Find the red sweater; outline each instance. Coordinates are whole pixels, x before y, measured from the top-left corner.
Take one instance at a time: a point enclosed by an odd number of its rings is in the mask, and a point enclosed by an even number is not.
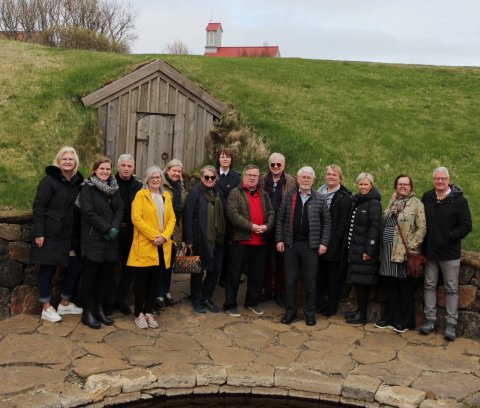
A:
[[[257,188],[254,192],[253,196],[247,188],[246,188],[242,182],[242,187],[247,197],[250,215],[250,220],[252,224],[263,225],[264,223],[264,218],[260,196]],[[261,239],[261,235],[251,231],[250,240],[246,241],[239,241],[240,244],[249,245],[266,245]]]

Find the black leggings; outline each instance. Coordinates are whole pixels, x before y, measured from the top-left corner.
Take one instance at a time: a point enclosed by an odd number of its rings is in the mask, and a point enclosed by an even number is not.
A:
[[[161,245],[158,250],[159,258],[159,265],[144,267],[137,267],[133,268],[135,272],[135,307],[134,313],[137,318],[142,313],[152,313],[157,290],[163,273],[165,275],[165,264],[164,259],[163,248]]]
[[[369,292],[369,286],[357,284],[354,285],[357,297],[357,301],[358,309],[362,315],[366,317],[367,315],[368,296]]]

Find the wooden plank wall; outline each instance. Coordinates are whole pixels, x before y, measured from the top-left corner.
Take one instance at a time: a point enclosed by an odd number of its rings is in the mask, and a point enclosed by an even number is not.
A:
[[[98,122],[100,138],[104,152],[116,163],[118,156],[123,153],[129,153],[134,154],[135,146],[135,134],[138,117],[137,112],[150,113],[166,113],[175,115],[174,132],[173,157],[182,160],[186,171],[190,171],[204,164],[205,144],[205,136],[212,125],[215,118],[204,102],[158,71],[120,91],[112,98],[102,105],[98,106]]]

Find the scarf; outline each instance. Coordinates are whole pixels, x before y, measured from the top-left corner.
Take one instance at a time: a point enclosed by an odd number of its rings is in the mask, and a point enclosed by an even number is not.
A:
[[[177,221],[178,219],[179,221],[182,217],[182,213],[183,209],[181,193],[181,180],[177,181],[174,181],[169,178],[167,174],[165,174],[165,178],[168,182],[170,185],[172,189],[172,204]]]
[[[283,171],[280,178],[277,182],[273,182],[273,177],[270,171],[265,178],[264,190],[268,193],[275,211],[279,210],[282,200],[282,196],[283,186],[286,181],[285,173]],[[274,183],[276,184],[274,187]]]
[[[158,223],[159,223],[159,227],[161,234],[164,230],[164,205],[162,193],[153,193],[150,191],[151,196],[156,208]]]
[[[108,196],[113,196],[119,189],[119,187],[116,178],[112,176],[106,181],[101,180],[94,175],[91,175],[85,183],[96,188]],[[81,209],[79,200],[80,194],[76,197],[75,206]]]
[[[385,211],[385,216],[391,216],[395,218],[398,218],[399,213],[402,212],[406,204],[411,197],[415,196],[414,192],[409,193],[407,196],[402,196],[395,192],[392,196],[386,210]]]
[[[119,188],[116,178],[114,176],[110,176],[109,180],[105,181],[101,180],[94,175],[92,175],[88,180],[99,190],[106,194],[108,196],[112,196]]]
[[[218,193],[216,195],[213,190],[208,190],[202,183],[201,187],[203,194],[207,202],[207,211],[206,234],[206,238],[209,244],[222,243],[224,242],[225,226],[224,213],[223,206]]]

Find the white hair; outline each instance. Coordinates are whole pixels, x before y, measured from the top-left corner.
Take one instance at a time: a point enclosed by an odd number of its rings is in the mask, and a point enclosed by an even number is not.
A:
[[[448,178],[449,176],[449,172],[447,168],[442,166],[440,167],[438,167],[433,171],[432,176],[433,178],[435,175],[435,173],[440,172],[446,174]]]
[[[151,178],[154,173],[159,173],[160,176],[163,181],[163,175],[162,171],[159,166],[153,165],[155,166],[151,166],[146,170],[145,175],[143,179],[143,183],[147,185],[147,181]]]
[[[118,167],[124,162],[132,162],[133,165],[135,165],[135,161],[132,155],[128,153],[127,153],[120,155],[117,162],[117,167]]]
[[[305,166],[301,168],[300,168],[297,173],[297,176],[300,177],[301,173],[306,173],[311,174],[314,179],[316,178],[315,176],[315,172],[313,168],[309,166]]]
[[[367,179],[373,187],[374,183],[374,179],[372,174],[365,172],[363,172],[359,174],[356,179],[356,183],[359,183],[361,180],[366,179]]]

